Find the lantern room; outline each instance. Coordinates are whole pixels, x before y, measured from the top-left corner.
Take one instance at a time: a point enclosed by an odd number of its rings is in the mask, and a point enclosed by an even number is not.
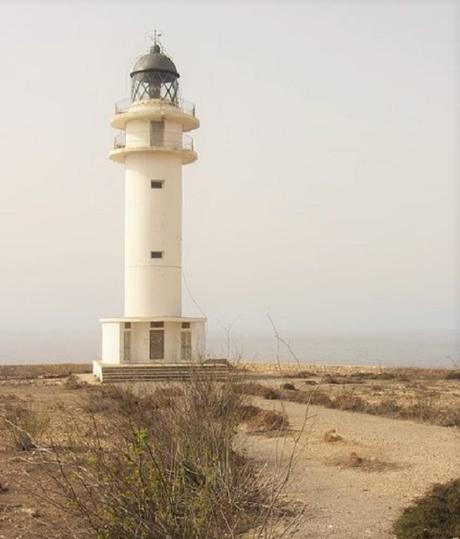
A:
[[[158,99],[177,103],[178,99],[178,80],[180,76],[173,61],[165,54],[162,51],[160,45],[157,43],[151,48],[149,53],[143,56],[136,62],[130,75],[132,80],[131,95],[133,102],[145,100]]]

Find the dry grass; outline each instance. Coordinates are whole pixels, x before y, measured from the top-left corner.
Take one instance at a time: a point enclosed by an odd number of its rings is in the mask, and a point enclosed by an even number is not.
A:
[[[340,410],[357,412],[432,423],[443,426],[460,426],[460,406],[457,399],[449,406],[440,404],[439,399],[442,393],[434,391],[427,391],[423,383],[415,393],[409,397],[404,389],[393,391],[389,388],[379,387],[377,391],[381,392],[382,398],[375,400],[375,391],[370,396],[359,395],[355,388],[341,387],[331,392],[325,389],[329,386],[316,386],[310,390],[284,389],[287,384],[282,384],[281,389],[277,389],[255,382],[239,384],[240,391],[246,394],[273,400],[284,400],[301,404],[319,405]],[[400,394],[404,395],[404,402],[400,401]]]
[[[90,373],[92,368],[91,364],[42,364],[38,365],[0,365],[0,380],[7,380],[11,379],[18,380],[30,380],[40,378],[65,378],[74,374],[79,374]]]
[[[45,433],[50,423],[50,419],[49,415],[43,412],[39,412],[35,410],[28,405],[19,402],[6,405],[4,419],[6,429],[10,436],[10,440],[15,448],[21,451],[28,451],[38,447],[38,443]]]

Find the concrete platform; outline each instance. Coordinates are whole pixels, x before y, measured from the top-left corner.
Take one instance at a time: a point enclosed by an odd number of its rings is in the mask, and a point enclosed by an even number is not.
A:
[[[182,363],[175,363],[121,364],[107,364],[97,361],[93,362],[93,373],[102,383],[106,383],[156,381],[180,381],[189,380],[195,378],[201,379],[210,378],[217,380],[223,380],[229,375],[229,365],[224,362],[194,363],[190,364]]]

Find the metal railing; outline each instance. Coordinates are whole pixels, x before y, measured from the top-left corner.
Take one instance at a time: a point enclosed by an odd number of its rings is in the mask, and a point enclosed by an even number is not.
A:
[[[149,147],[166,148],[164,149],[179,150],[194,151],[194,143],[193,139],[190,135],[184,134],[180,137],[166,136],[162,137],[155,141],[149,141],[149,144],[134,144],[129,148],[134,148],[138,147],[142,148]],[[126,148],[126,132],[121,132],[114,138],[113,149],[119,149]]]
[[[196,108],[194,104],[188,101],[182,99],[178,99],[176,103],[168,100],[161,100],[161,104],[169,106],[177,106],[182,112],[191,116],[195,117]],[[120,114],[126,112],[133,103],[132,98],[127,98],[117,102],[115,105],[115,114]]]

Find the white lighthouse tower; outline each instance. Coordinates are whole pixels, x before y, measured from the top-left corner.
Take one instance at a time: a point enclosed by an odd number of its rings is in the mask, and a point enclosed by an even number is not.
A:
[[[122,131],[115,139],[110,159],[124,165],[125,173],[124,293],[125,297],[123,317],[102,319],[102,361],[95,362],[94,373],[100,377],[104,365],[165,364],[189,363],[205,356],[205,318],[182,317],[182,246],[182,169],[185,164],[193,163],[197,158],[191,137],[183,134],[199,127],[199,121],[195,114],[195,107],[179,98],[179,73],[156,39],[150,50],[137,61],[131,71],[131,100],[117,105],[110,125]]]

